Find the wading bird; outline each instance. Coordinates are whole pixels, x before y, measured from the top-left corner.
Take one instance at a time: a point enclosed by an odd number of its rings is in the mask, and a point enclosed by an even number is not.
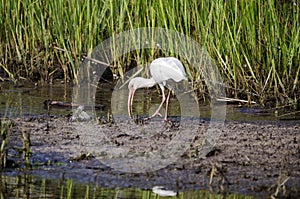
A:
[[[160,110],[166,99],[166,108],[164,120],[166,121],[168,112],[168,106],[170,94],[170,88],[168,93],[167,100],[164,92],[164,86],[166,86],[168,80],[172,80],[176,82],[180,82],[182,80],[187,80],[185,70],[181,62],[177,58],[171,57],[167,57],[165,58],[159,58],[154,60],[150,65],[150,73],[152,77],[148,79],[147,78],[139,77],[133,78],[129,83],[128,87],[129,91],[128,102],[128,113],[131,118],[132,116],[132,106],[135,90],[141,88],[148,88],[152,87],[157,84],[158,84],[161,89],[162,93],[162,99],[161,103],[158,108],[150,118],[157,116],[155,115],[163,116],[160,114]]]

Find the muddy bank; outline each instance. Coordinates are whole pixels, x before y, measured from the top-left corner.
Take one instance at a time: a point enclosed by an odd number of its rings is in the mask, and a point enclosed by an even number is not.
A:
[[[275,194],[281,197],[295,197],[300,195],[300,132],[299,121],[279,122],[226,122],[217,143],[211,152],[204,157],[201,157],[201,147],[203,134],[209,125],[208,121],[200,121],[191,131],[197,130],[200,134],[191,139],[190,147],[168,166],[143,173],[128,173],[115,168],[121,168],[123,159],[117,159],[126,151],[127,157],[133,157],[137,154],[146,154],[141,157],[147,157],[171,141],[180,128],[176,125],[167,125],[158,120],[141,125],[137,125],[132,122],[126,122],[118,124],[105,124],[94,127],[69,122],[69,118],[65,117],[45,117],[21,119],[15,119],[8,148],[8,158],[13,164],[3,171],[8,175],[15,175],[24,171],[47,178],[73,178],[85,183],[93,183],[105,187],[136,187],[150,190],[153,186],[162,185],[170,189],[179,191],[186,190],[201,190],[208,189],[218,193],[237,193],[262,197],[266,197]],[[31,169],[26,169],[19,149],[23,147],[23,140],[22,133],[26,132],[30,135]],[[114,154],[110,153],[109,147],[113,147]],[[117,148],[122,151],[116,154]],[[155,166],[160,163],[159,157]],[[151,136],[148,132],[154,132]],[[143,165],[140,161],[136,163]]]

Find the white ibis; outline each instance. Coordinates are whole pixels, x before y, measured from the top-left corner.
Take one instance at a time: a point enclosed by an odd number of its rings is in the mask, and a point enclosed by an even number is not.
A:
[[[187,80],[185,70],[181,62],[177,58],[171,57],[167,57],[165,58],[159,58],[154,60],[150,65],[150,73],[152,77],[148,79],[147,78],[139,77],[133,78],[129,83],[128,87],[129,91],[128,102],[128,113],[131,118],[132,114],[132,106],[135,90],[141,88],[148,88],[152,87],[157,84],[158,84],[161,89],[162,93],[162,99],[161,103],[158,108],[150,118],[154,117],[157,115],[161,116],[160,110],[166,99],[166,108],[164,120],[167,121],[168,107],[169,100],[170,94],[170,88],[168,93],[167,100],[164,92],[164,86],[166,86],[166,80],[172,80],[176,82],[180,82],[182,80]]]

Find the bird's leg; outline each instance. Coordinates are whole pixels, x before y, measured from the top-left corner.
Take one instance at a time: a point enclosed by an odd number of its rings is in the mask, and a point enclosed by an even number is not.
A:
[[[161,117],[163,116],[160,114],[160,110],[162,106],[166,99],[163,88],[162,90],[162,101],[158,108],[150,118],[157,116],[155,115],[159,115]]]
[[[164,120],[167,121],[168,110],[169,100],[171,91],[169,88],[168,95],[166,100],[166,104],[165,115]]]

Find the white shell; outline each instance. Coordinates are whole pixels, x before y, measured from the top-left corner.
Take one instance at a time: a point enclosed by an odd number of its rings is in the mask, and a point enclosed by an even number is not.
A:
[[[172,196],[176,196],[177,194],[177,193],[171,190],[167,190],[162,186],[154,186],[152,189],[153,193],[154,193],[158,195],[163,197]]]

